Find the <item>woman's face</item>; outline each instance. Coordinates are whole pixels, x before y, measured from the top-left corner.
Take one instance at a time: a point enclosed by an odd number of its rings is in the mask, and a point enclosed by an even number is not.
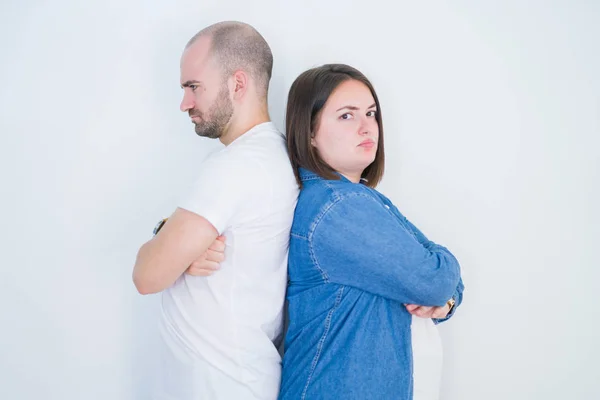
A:
[[[375,101],[368,87],[361,82],[354,80],[347,80],[342,83],[332,92],[320,114],[318,126],[311,143],[317,149],[322,160],[335,170],[353,182],[359,182],[363,170],[371,164],[375,159],[378,144],[379,130],[376,118],[377,112]]]

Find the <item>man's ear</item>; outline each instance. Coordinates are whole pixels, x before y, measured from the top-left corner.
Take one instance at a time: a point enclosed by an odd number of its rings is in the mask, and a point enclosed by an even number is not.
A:
[[[239,100],[244,96],[248,88],[249,81],[246,73],[241,70],[236,70],[232,76],[232,89],[233,99]]]

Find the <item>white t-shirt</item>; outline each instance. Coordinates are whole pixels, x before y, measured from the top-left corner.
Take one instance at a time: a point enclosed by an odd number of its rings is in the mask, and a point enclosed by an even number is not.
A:
[[[162,293],[162,309],[161,328],[164,347],[161,352],[161,366],[153,398],[163,400],[195,400],[276,399],[279,391],[281,368],[281,359],[276,347],[282,338],[284,297],[286,290],[289,235],[298,194],[298,189],[287,154],[284,136],[270,122],[257,125],[223,149],[212,155],[200,166],[198,179],[190,193],[178,206],[204,217],[226,238],[225,261],[221,263],[221,268],[209,277],[182,275],[173,285]]]
[[[411,332],[412,336],[413,366],[413,400],[439,400],[443,359],[442,341],[437,328],[432,319],[412,316]]]

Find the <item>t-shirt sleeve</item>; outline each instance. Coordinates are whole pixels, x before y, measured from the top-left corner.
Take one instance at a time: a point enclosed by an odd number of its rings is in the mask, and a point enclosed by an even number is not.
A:
[[[221,235],[228,227],[243,204],[253,198],[256,188],[252,178],[257,166],[251,161],[234,160],[221,154],[217,154],[203,162],[200,166],[198,178],[179,202],[179,207],[197,214],[207,219]]]

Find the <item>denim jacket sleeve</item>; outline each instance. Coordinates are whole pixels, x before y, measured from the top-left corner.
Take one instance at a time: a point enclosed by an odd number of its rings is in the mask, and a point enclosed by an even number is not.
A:
[[[462,302],[463,297],[464,285],[461,277],[454,294],[453,294],[452,298],[455,300],[455,305],[447,316],[443,318],[433,318],[434,323],[437,324],[444,322],[451,318],[455,313],[458,307]]]
[[[443,306],[453,294],[460,280],[460,268],[458,262],[448,250],[431,242],[427,245],[421,244],[393,214],[371,196],[361,193],[353,193],[336,199],[315,223],[309,238],[310,251],[314,262],[326,281],[355,287],[380,296],[404,303],[431,306]]]
[[[424,246],[428,247],[434,244],[394,206],[392,205],[394,211],[397,215],[405,224],[412,232],[417,240]],[[452,297],[455,301],[455,305],[451,311],[446,317],[437,319],[435,318],[433,319],[434,323],[438,324],[446,321],[452,317],[462,302],[463,297],[464,285],[461,277],[459,281],[455,291]]]

